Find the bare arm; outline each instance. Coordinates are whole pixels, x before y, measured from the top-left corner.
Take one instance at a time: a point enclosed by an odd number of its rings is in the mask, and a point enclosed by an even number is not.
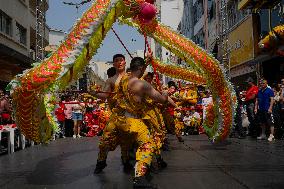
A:
[[[280,98],[281,99],[279,99],[282,103],[284,99],[283,98],[284,93],[283,95],[283,89],[281,87]]]
[[[103,89],[104,92],[109,92],[109,93],[100,93],[100,91],[91,91],[90,94],[96,97],[101,99],[105,99],[109,97],[110,96],[110,91],[111,93],[112,91],[111,86],[111,82],[109,78],[106,82],[106,83]]]
[[[173,106],[176,108],[178,108],[178,107],[175,103],[171,98],[172,97],[168,97],[168,102]]]
[[[4,105],[4,109],[9,112],[13,111],[12,110],[12,109],[7,99]]]
[[[149,96],[151,99],[155,101],[163,104],[169,101],[168,96],[167,94],[162,95],[157,91],[148,83],[144,81],[139,80],[138,82],[142,82],[140,83],[143,84],[142,91],[144,94],[145,95]]]
[[[274,97],[270,97],[270,106],[268,112],[271,113],[272,113],[272,110],[274,102]]]
[[[256,98],[255,106],[254,111],[256,113],[257,113],[258,105],[258,99]]]

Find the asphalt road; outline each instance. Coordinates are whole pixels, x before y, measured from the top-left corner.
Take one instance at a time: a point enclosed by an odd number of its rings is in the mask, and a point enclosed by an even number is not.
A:
[[[152,182],[158,184],[159,189],[259,189],[269,188],[278,189],[284,189],[284,141],[280,140],[269,143],[266,141],[258,141],[250,139],[229,139],[225,142],[220,144],[211,144],[203,134],[199,136],[186,136],[184,144],[177,142],[174,137],[170,137],[170,143],[171,150],[163,153],[164,158],[168,164],[167,168],[156,174],[153,174],[153,178]],[[120,161],[120,154],[119,149],[109,154],[107,166],[103,173],[99,175],[93,175],[93,171],[96,163],[98,148],[98,138],[83,138],[79,139],[68,138],[52,141],[48,146],[37,145],[15,153],[11,155],[6,155],[0,156],[0,188],[31,189],[94,189],[132,189],[132,175],[123,173],[123,168]]]

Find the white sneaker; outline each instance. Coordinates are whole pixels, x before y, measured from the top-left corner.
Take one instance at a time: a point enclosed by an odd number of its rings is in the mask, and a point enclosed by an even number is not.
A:
[[[77,138],[81,138],[82,136],[81,135],[77,135]]]
[[[76,135],[73,135],[73,138],[76,138]]]
[[[184,132],[182,132],[182,136],[184,136]]]
[[[186,136],[190,135],[188,134],[190,133],[186,133]]]
[[[270,134],[269,138],[268,139],[269,142],[273,142],[271,141],[275,140],[274,135]]]
[[[259,135],[261,136],[257,137],[257,140],[262,140],[266,139],[266,136],[264,135]]]

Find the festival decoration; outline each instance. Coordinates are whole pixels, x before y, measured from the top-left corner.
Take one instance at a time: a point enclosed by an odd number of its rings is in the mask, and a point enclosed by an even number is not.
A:
[[[155,6],[153,4],[145,2],[141,6],[140,14],[138,15],[138,19],[139,18],[141,22],[146,23],[147,23],[153,20],[153,19],[156,15],[156,11],[157,13]]]
[[[120,21],[133,27],[137,27],[142,34],[145,33],[157,41],[163,46],[169,50],[174,53],[179,57],[185,60],[188,64],[192,66],[198,71],[202,70],[204,78],[205,78],[210,89],[212,91],[214,103],[216,104],[215,112],[216,118],[212,127],[206,129],[206,133],[212,141],[217,141],[224,140],[229,133],[230,129],[232,125],[235,107],[236,107],[235,94],[234,90],[232,86],[226,78],[225,73],[222,67],[219,63],[213,56],[208,54],[207,52],[190,40],[158,22],[154,20],[150,23],[142,23],[138,20],[134,19],[125,18],[121,17]]]
[[[55,117],[52,112],[54,111],[56,97],[53,95],[58,91],[65,89],[72,81],[77,80],[92,57],[100,45],[107,33],[118,18],[126,23],[138,28],[143,33],[153,38],[192,66],[194,71],[183,68],[171,67],[177,71],[172,73],[165,65],[155,63],[159,71],[170,76],[179,78],[183,77],[189,80],[197,83],[206,81],[213,93],[213,96],[216,107],[216,118],[212,127],[207,130],[207,134],[212,141],[216,141],[225,139],[232,124],[234,101],[232,100],[234,95],[233,90],[229,83],[226,79],[223,71],[217,60],[203,50],[191,41],[159,23],[154,17],[156,13],[156,9],[152,6],[153,1],[137,0],[96,0],[90,8],[86,11],[67,36],[65,40],[51,56],[31,69],[27,70],[22,74],[17,76],[9,85],[13,99],[13,107],[17,124],[26,137],[36,142],[46,142],[50,139],[52,131],[56,129]]]
[[[272,29],[272,31],[270,31],[268,35],[263,38],[259,43],[259,48],[266,50],[274,50],[281,45],[283,45],[284,43],[283,37],[284,33],[284,25],[279,25]]]
[[[206,83],[206,81],[204,77],[201,74],[194,70],[185,69],[181,67],[174,65],[167,64],[161,63],[158,59],[154,59],[152,62],[153,66],[155,66],[155,67],[159,73],[166,75],[173,78],[180,79],[187,81],[188,81],[201,85]]]

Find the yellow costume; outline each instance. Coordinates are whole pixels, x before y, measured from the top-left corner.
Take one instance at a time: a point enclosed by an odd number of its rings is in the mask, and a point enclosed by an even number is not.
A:
[[[125,138],[122,133],[119,132],[117,128],[120,124],[123,124],[123,121],[118,121],[121,120],[116,112],[116,100],[115,95],[112,95],[109,99],[108,101],[111,112],[109,119],[103,131],[103,135],[100,139],[99,145],[98,162],[101,162],[106,160],[107,159],[107,155],[109,151],[114,151],[119,144],[121,147],[121,156],[123,163],[126,163],[129,159],[128,148],[129,150],[129,143],[125,140],[121,140],[121,138]],[[115,87],[114,92],[117,92],[119,85],[115,83]]]
[[[197,102],[198,97],[197,90],[198,89],[193,88],[191,89],[185,89],[180,91],[180,96],[182,100],[182,101],[180,105],[182,104],[183,105],[195,105]]]
[[[175,112],[175,120],[174,118],[175,126],[175,132],[177,136],[180,136],[182,132],[182,131],[184,128],[184,124],[182,120],[181,119],[181,113],[179,112]]]
[[[147,110],[146,115],[151,119],[144,119],[144,120],[148,127],[149,126],[150,131],[153,136],[156,146],[156,150],[155,154],[158,155],[162,154],[161,153],[161,149],[163,145],[166,135],[166,129],[162,114],[158,106],[154,104],[154,103],[151,99],[147,99],[147,106],[151,108]]]
[[[119,130],[129,135],[128,139],[132,140],[138,144],[138,148],[136,154],[135,177],[139,177],[145,175],[147,171],[147,167],[149,167],[152,161],[152,157],[156,150],[156,146],[153,138],[146,124],[144,119],[150,119],[146,112],[150,109],[146,106],[146,102],[142,103],[138,103],[133,99],[133,95],[129,94],[128,85],[129,78],[125,75],[121,80],[117,100],[118,107],[117,112],[121,117],[120,117],[125,124],[119,124],[118,127]]]

